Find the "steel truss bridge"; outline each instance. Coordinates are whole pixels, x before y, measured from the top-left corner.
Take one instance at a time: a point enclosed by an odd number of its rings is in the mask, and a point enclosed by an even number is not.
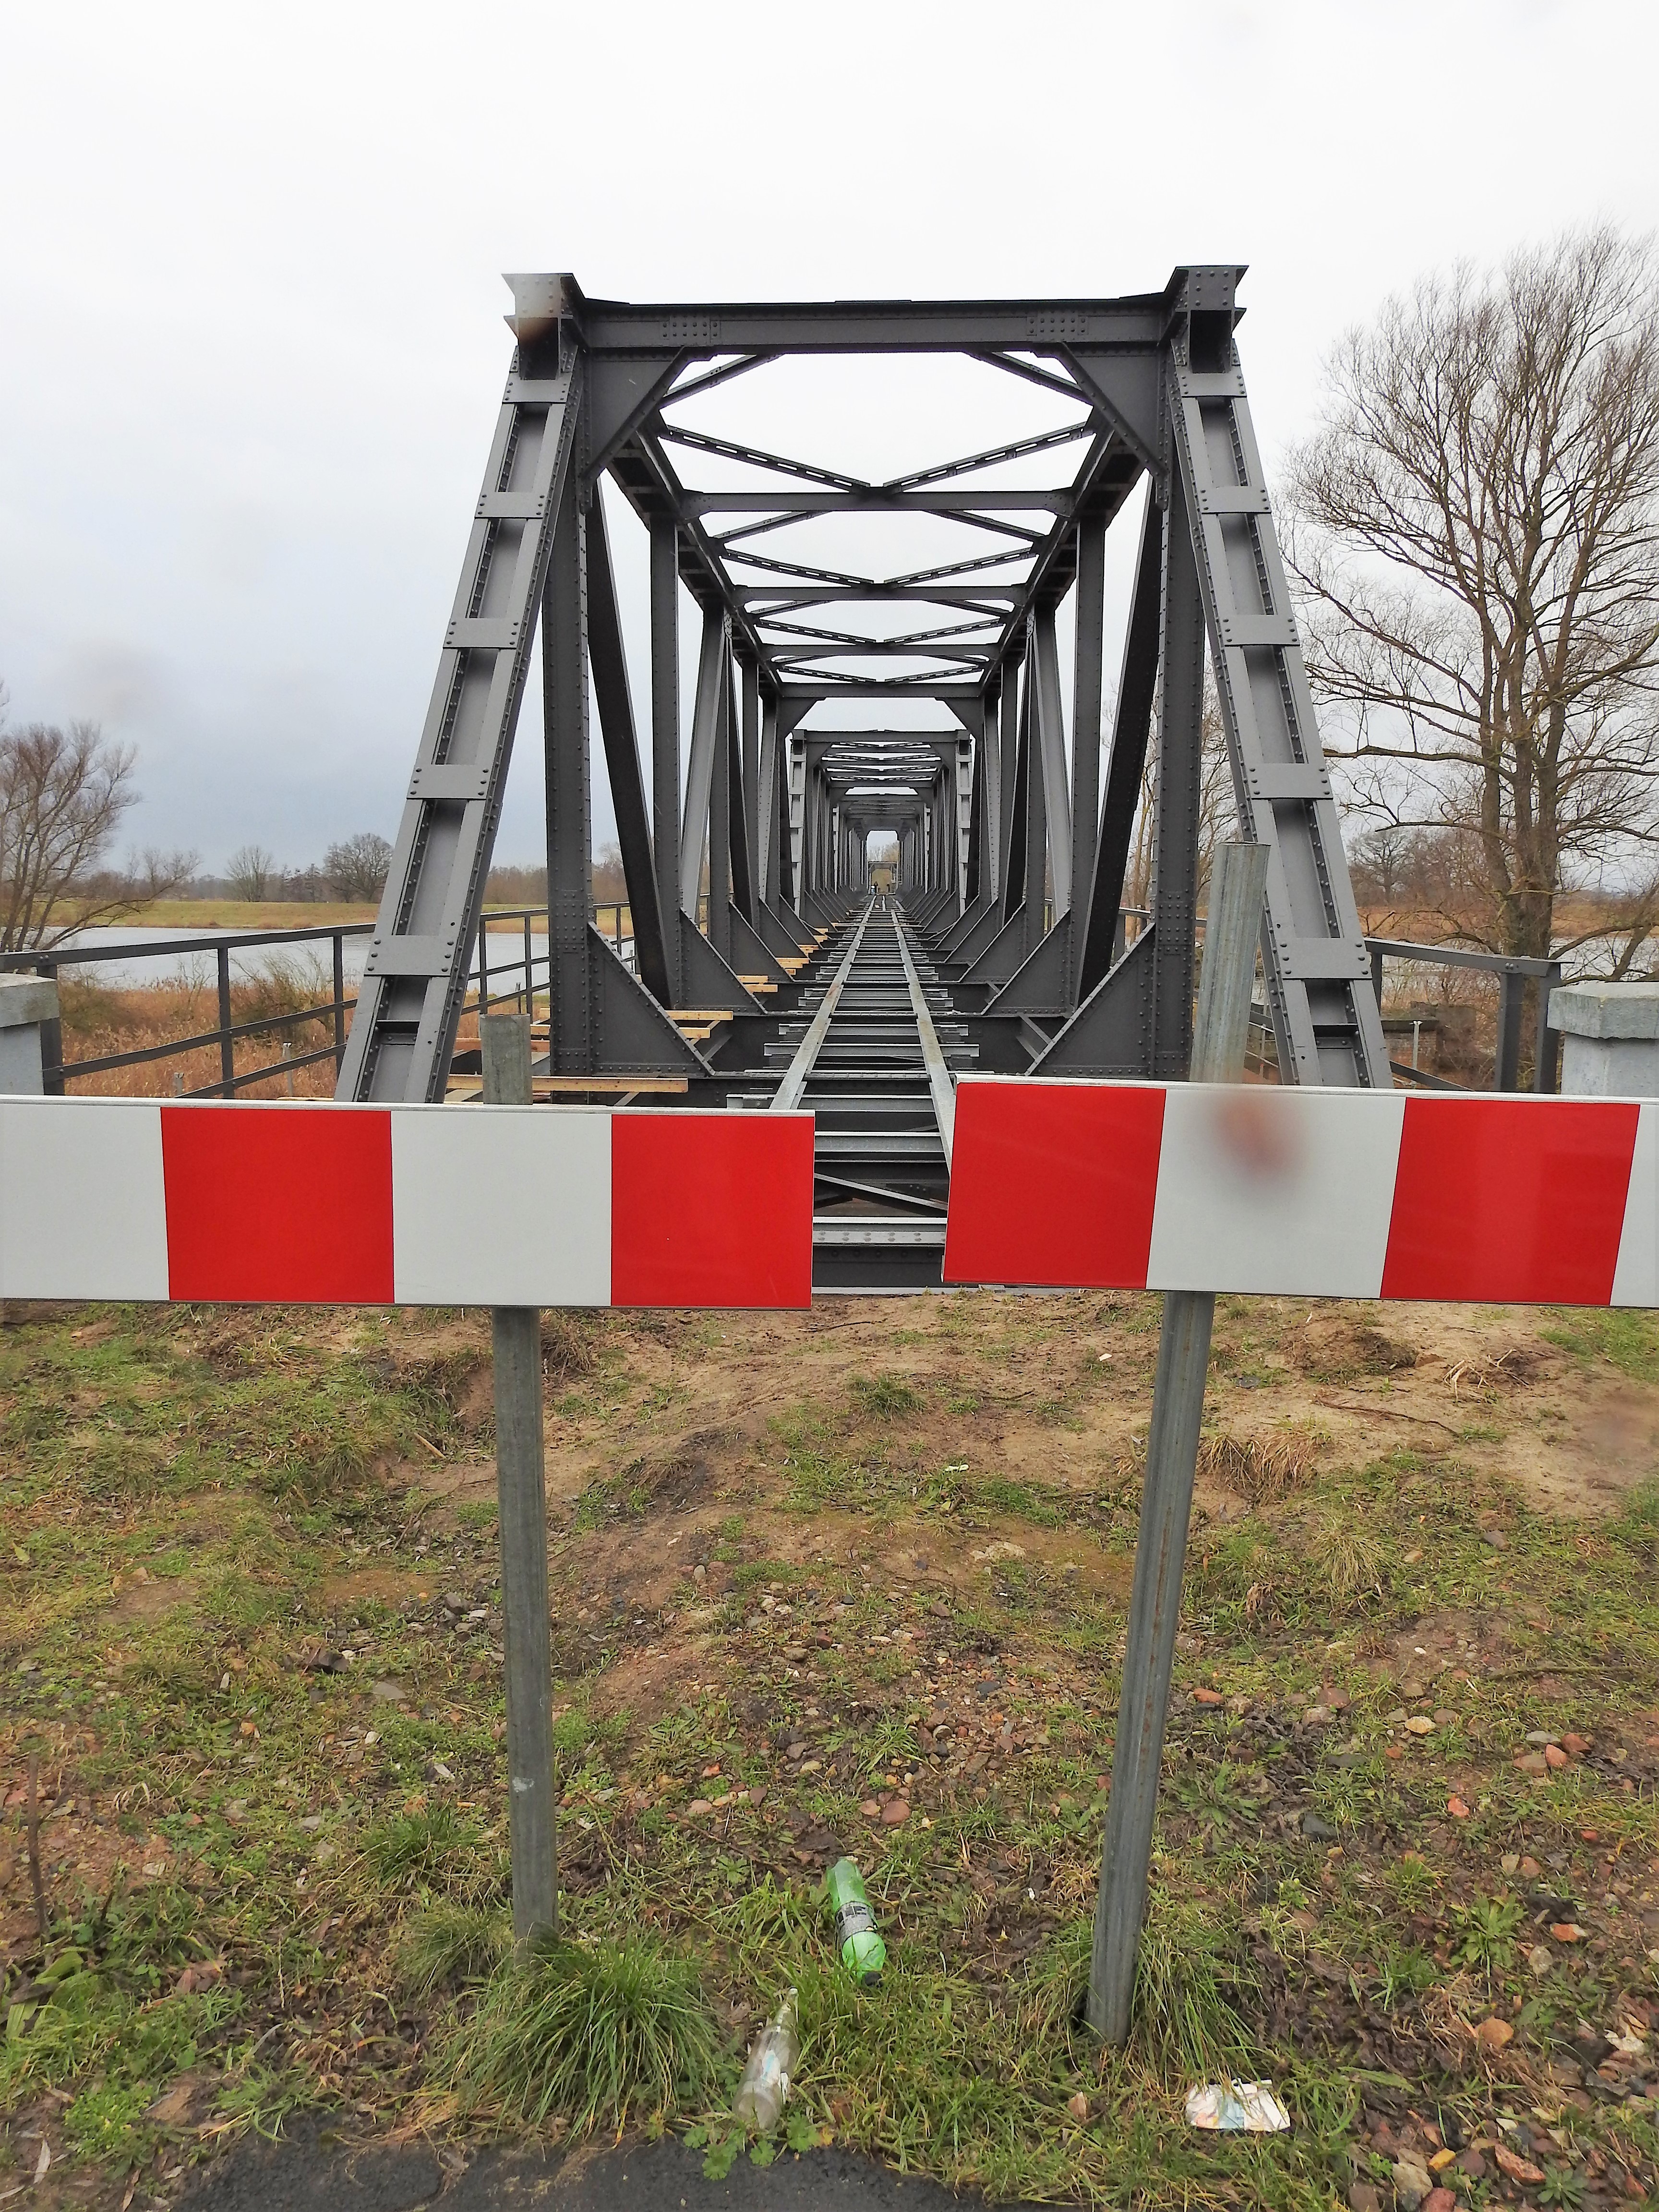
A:
[[[938,1282],[957,1071],[1181,1079],[1188,1071],[1194,997],[1206,645],[1215,679],[1243,835],[1269,848],[1261,952],[1281,1080],[1389,1087],[1383,1036],[1235,343],[1238,267],[1180,267],[1160,293],[1102,300],[655,306],[587,299],[569,274],[514,276],[513,356],[337,1088],[346,1099],[444,1098],[530,655],[542,647],[550,923],[544,1090],[616,1098],[636,1081],[738,1111],[809,1105],[817,1114],[815,1281],[851,1289]],[[866,357],[926,356],[950,422],[981,407],[984,441],[887,475],[854,471],[846,449],[882,445]],[[591,698],[614,806],[634,939],[632,966],[591,926]],[[636,711],[601,483],[606,477],[649,534],[648,708]],[[1125,628],[1107,678],[1106,532],[1145,478]],[[1126,944],[1121,907],[1139,811],[1152,869],[1146,925]],[[897,839],[893,890],[872,890],[872,833]],[[766,436],[793,397],[805,450],[771,451]],[[696,672],[683,746],[681,653]]]

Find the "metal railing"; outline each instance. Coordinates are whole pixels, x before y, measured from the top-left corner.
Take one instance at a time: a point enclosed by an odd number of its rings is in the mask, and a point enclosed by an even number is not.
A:
[[[0,972],[30,972],[55,981],[64,969],[96,969],[99,965],[211,953],[216,965],[217,1023],[198,1033],[149,1046],[70,1060],[64,1060],[61,1020],[42,1025],[43,1084],[47,1095],[64,1096],[66,1085],[131,1066],[171,1060],[216,1046],[221,1066],[215,1083],[175,1094],[185,1097],[228,1097],[257,1084],[332,1059],[338,1069],[356,999],[346,993],[345,940],[371,934],[376,924],[363,921],[261,931],[219,932],[132,940],[117,945],[58,945],[46,951],[0,953]],[[547,941],[548,908],[486,908],[478,929],[475,974],[471,974],[462,1014],[483,1012],[509,1000],[533,1013],[538,975],[546,992],[550,957],[533,949],[537,934]],[[261,948],[300,948],[328,945],[332,988],[328,996],[289,1012],[272,1011],[239,1022],[233,1018],[233,956]],[[607,902],[592,908],[593,921],[627,965],[637,971],[631,936],[623,934],[627,902]],[[234,1054],[239,1042],[276,1033],[285,1039],[283,1056],[253,1068],[237,1070]],[[520,924],[523,942],[509,962],[490,962],[490,940],[503,935],[502,923]],[[301,1054],[291,1049],[294,1033],[319,1021],[328,1025],[329,1042]],[[510,976],[509,988],[493,989],[491,980]]]
[[[1497,955],[1459,947],[1379,938],[1366,938],[1379,1012],[1382,1007],[1384,960],[1393,958],[1455,968],[1469,968],[1497,975],[1499,981],[1494,1087],[1500,1091],[1518,1090],[1525,988],[1528,980],[1537,983],[1537,1000],[1533,1090],[1551,1092],[1557,1089],[1559,1034],[1548,1025],[1550,994],[1563,981],[1562,961]],[[1392,1072],[1431,1089],[1454,1091],[1466,1087],[1410,1065],[1389,1060]]]

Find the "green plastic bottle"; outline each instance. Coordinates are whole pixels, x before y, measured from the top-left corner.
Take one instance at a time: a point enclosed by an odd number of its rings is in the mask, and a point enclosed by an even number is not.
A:
[[[870,1987],[879,1982],[886,1962],[885,1947],[876,1925],[859,1870],[851,1859],[842,1858],[830,1868],[824,1882],[826,1899],[836,1917],[839,1953],[843,1967],[861,1984]]]

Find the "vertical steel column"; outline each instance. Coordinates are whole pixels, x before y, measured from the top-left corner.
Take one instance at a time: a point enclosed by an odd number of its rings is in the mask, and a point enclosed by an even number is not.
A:
[[[708,940],[729,964],[732,951],[730,917],[732,890],[732,778],[730,768],[732,732],[731,664],[728,651],[721,651],[720,696],[715,716],[715,755],[712,768],[708,817]]]
[[[556,524],[542,605],[542,631],[550,939],[550,1020],[551,1066],[559,1073],[588,1073],[593,1065],[587,940],[592,902],[590,788],[585,559],[585,522],[574,471],[567,481]]]
[[[976,743],[975,787],[981,810],[981,832],[980,895],[994,901],[1000,894],[1003,863],[1000,750],[998,737],[999,694],[988,697]]]
[[[1090,922],[1099,827],[1099,791],[1104,641],[1104,522],[1097,516],[1079,521],[1075,535],[1077,566],[1072,787],[1072,923],[1068,943],[1067,1004],[1077,1006]]]
[[[781,768],[778,709],[775,699],[769,697],[761,702],[760,750],[757,804],[757,845],[755,854],[757,899],[762,906],[777,903],[780,880],[779,790]]]
[[[720,609],[705,611],[699,660],[680,851],[679,902],[684,912],[695,920],[697,915],[705,842],[724,726],[724,676],[728,648],[727,619]]]
[[[1032,624],[1035,730],[1042,758],[1042,786],[1044,798],[1045,844],[1053,884],[1055,918],[1069,911],[1072,904],[1072,825],[1069,789],[1066,780],[1066,750],[1054,610],[1045,606],[1035,615]]]
[[[550,1622],[539,1313],[534,1308],[496,1308],[491,1314],[505,1666],[512,1902],[514,1936],[520,1942],[557,1926],[556,1845],[551,1708]],[[483,1098],[487,1104],[526,1106],[532,1103],[530,1017],[500,1013],[481,1020]]]
[[[1025,763],[1024,781],[1024,951],[1028,957],[1044,935],[1048,841],[1043,748],[1038,726],[1037,676],[1035,653],[1028,654],[1022,714],[1022,748]]]
[[[1160,655],[1162,678],[1157,784],[1154,881],[1151,903],[1155,927],[1152,1077],[1167,1079],[1185,1077],[1190,1055],[1202,762],[1201,752],[1205,629],[1196,561],[1184,489],[1179,471],[1171,470],[1169,479],[1169,507],[1164,533]]]
[[[758,667],[750,661],[743,666],[741,690],[741,775],[744,848],[747,856],[749,881],[745,888],[744,918],[753,926],[758,918],[760,875],[760,769],[761,722]]]
[[[653,520],[650,533],[651,659],[653,854],[672,1005],[684,1005],[679,921],[680,805],[678,525],[672,517]]]
[[[1127,1644],[1115,1727],[1102,1873],[1094,1926],[1087,2016],[1096,2032],[1114,2045],[1127,2041],[1146,1887],[1215,1302],[1213,1294],[1182,1291],[1165,1294]],[[1192,1071],[1196,1081],[1231,1083],[1243,1074],[1268,857],[1262,846],[1227,845],[1218,853],[1212,888]]]

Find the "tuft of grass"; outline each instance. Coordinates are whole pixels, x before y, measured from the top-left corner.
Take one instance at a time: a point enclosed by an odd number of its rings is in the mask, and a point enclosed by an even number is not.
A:
[[[851,1389],[865,1410],[886,1421],[911,1416],[920,1410],[922,1398],[917,1390],[897,1374],[884,1371],[871,1376],[852,1377]]]
[[[511,1920],[504,1911],[445,1902],[430,1905],[417,1911],[407,1924],[398,1950],[399,1983],[412,1994],[421,1996],[439,1990],[487,1981],[502,1964],[511,1945]]]
[[[1282,1497],[1303,1485],[1314,1470],[1315,1440],[1304,1432],[1266,1440],[1241,1439],[1226,1433],[1204,1438],[1198,1456],[1198,1472],[1256,1506]]]
[[[376,1825],[365,1838],[365,1850],[383,1887],[393,1890],[435,1889],[459,1900],[476,1903],[499,1888],[502,1875],[498,1854],[488,1848],[477,1827],[441,1803],[420,1812],[401,1814]]]
[[[1131,2055],[1172,2090],[1226,2075],[1244,2075],[1254,2064],[1254,2045],[1241,2009],[1255,1994],[1255,1977],[1212,1905],[1194,1897],[1173,1898],[1154,1886],[1139,1948],[1131,2020]],[[1021,2027],[1048,2036],[1081,2023],[1091,1948],[1092,1924],[1085,1919],[1064,1930],[1034,1967]]]
[[[535,2127],[561,2114],[574,2132],[662,2121],[677,2111],[706,2102],[719,2077],[714,2024],[691,1967],[647,1940],[601,1942],[592,1948],[548,1939],[534,1946],[522,1964],[503,1968],[490,1984],[477,2016],[457,2050],[454,2080],[465,2109],[489,2108],[510,2120]]]

